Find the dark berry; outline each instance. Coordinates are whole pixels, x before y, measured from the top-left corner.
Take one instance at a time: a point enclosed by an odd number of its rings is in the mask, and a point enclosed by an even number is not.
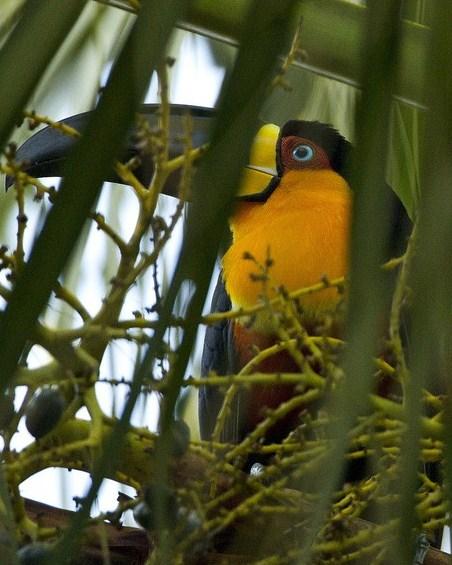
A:
[[[50,388],[43,390],[34,396],[27,408],[25,415],[26,416],[25,423],[27,430],[37,439],[41,438],[51,431],[58,423],[63,413],[65,406],[65,401],[59,390]]]
[[[38,542],[22,547],[18,553],[18,557],[20,565],[45,565],[47,559],[50,553],[50,549],[48,544]]]

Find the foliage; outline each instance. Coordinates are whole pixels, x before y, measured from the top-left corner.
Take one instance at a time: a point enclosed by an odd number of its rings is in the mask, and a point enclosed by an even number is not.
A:
[[[5,306],[0,318],[1,400],[0,426],[3,439],[3,463],[0,484],[3,546],[14,563],[17,547],[39,542],[34,548],[59,564],[77,555],[77,545],[87,546],[91,524],[117,523],[130,508],[153,544],[148,563],[205,562],[216,553],[260,564],[304,562],[341,563],[355,560],[411,562],[418,532],[434,533],[448,520],[451,441],[446,432],[450,418],[447,379],[450,368],[450,287],[451,199],[446,197],[452,175],[450,95],[448,5],[440,0],[431,15],[433,66],[426,68],[425,28],[399,20],[400,1],[371,1],[366,8],[331,0],[302,3],[286,0],[263,7],[260,1],[240,2],[223,19],[209,2],[146,2],[113,0],[103,3],[137,13],[88,128],[65,164],[62,183],[57,190],[28,175],[16,158],[16,145],[7,143],[13,124],[23,120],[32,128],[45,124],[77,139],[80,133],[26,107],[40,76],[80,14],[80,2],[71,2],[55,16],[52,32],[28,63],[31,75],[14,74],[12,94],[0,89],[4,109],[0,132],[5,147],[2,172],[13,177],[17,213],[15,249],[0,247],[0,268],[6,276],[0,287]],[[351,280],[325,280],[291,294],[272,286],[271,265],[257,265],[256,284],[262,285],[262,300],[253,309],[201,315],[215,261],[223,240],[236,189],[260,112],[286,119],[286,109],[275,108],[298,83],[291,74],[294,67],[332,70],[331,45],[316,49],[314,28],[340,42],[341,30],[321,25],[322,13],[341,21],[340,8],[355,28],[345,47],[356,55],[337,70],[363,86],[355,113],[355,93],[348,106],[357,152],[353,175],[357,189],[351,247]],[[171,157],[167,43],[177,21],[191,22],[240,39],[240,47],[231,73],[223,88],[208,147],[193,149],[191,115],[184,116],[183,154]],[[279,344],[262,350],[236,375],[185,376],[198,326],[244,317],[251,323],[258,310],[267,310],[278,330]],[[49,466],[90,471],[93,483],[65,529],[46,525],[28,512],[19,485],[28,477]],[[116,262],[100,308],[92,315],[61,276],[85,222],[89,221],[114,245]],[[234,396],[256,383],[266,386],[281,382],[293,387],[294,395],[275,409],[237,446],[218,442]],[[99,370],[110,344],[118,339],[134,343],[138,353],[132,380],[107,378],[112,387],[127,387],[128,395],[118,419],[104,413],[98,398]],[[212,442],[197,441],[175,412],[182,391],[206,385],[226,391]],[[126,317],[123,307],[129,293],[148,271],[157,273],[160,257],[182,218],[186,199],[191,199],[181,250],[167,290],[155,274],[152,306]],[[137,201],[137,212],[127,239],[95,208],[100,185],[112,166]],[[386,164],[415,222],[404,254],[385,263],[383,250],[391,227],[383,194]],[[60,3],[46,0],[41,11],[20,5],[17,25],[3,44],[0,61],[5,69],[11,69],[43,22]],[[302,298],[334,285],[345,296],[336,316],[318,319],[316,331],[306,328]],[[148,187],[135,176],[137,161],[114,161],[133,119],[144,156],[152,157],[154,173]],[[91,520],[89,514],[104,477],[135,487],[137,498],[121,498],[115,511]],[[129,423],[140,394],[159,394],[160,410],[158,434]],[[153,71],[158,72],[161,103],[156,130],[135,115]],[[30,253],[26,243],[30,191],[36,200],[51,203],[44,225]],[[273,375],[255,372],[259,362],[280,350],[289,350],[300,372]],[[173,171],[180,171],[179,202],[168,223],[158,215],[158,199]],[[66,305],[79,320],[76,326],[55,329],[42,314],[50,296]],[[280,445],[262,441],[269,428],[301,406],[296,427]],[[10,448],[22,417],[36,440],[19,452]],[[26,365],[27,351],[37,345],[46,350],[51,360],[34,369]],[[286,49],[300,10],[304,17],[298,37],[279,71],[276,58]],[[404,82],[412,63],[405,48],[421,37],[415,46],[423,54],[413,80]],[[193,286],[183,316],[176,316],[175,308],[188,281]],[[409,352],[400,326],[409,306],[412,313]],[[267,462],[244,473],[244,463],[252,452]],[[12,406],[16,388],[27,388],[21,404]],[[98,529],[104,563],[108,563],[108,546]],[[389,301],[391,310],[381,329],[380,314]],[[426,148],[437,147],[434,158],[419,141],[425,128]],[[423,119],[419,107],[429,103],[429,121]],[[169,336],[173,327],[181,332],[177,344]],[[83,406],[89,413],[89,422],[77,416]],[[386,279],[397,276],[389,297]],[[331,98],[328,111],[309,105],[311,113],[331,112]],[[339,318],[346,329],[338,335],[335,330]],[[313,80],[311,93],[321,89]]]

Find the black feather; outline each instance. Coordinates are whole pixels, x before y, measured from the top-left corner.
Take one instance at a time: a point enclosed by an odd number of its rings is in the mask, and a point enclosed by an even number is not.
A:
[[[230,320],[224,320],[206,328],[204,344],[201,362],[201,376],[206,376],[210,373],[221,375],[231,374],[234,370],[234,346],[232,336],[232,326]],[[199,390],[198,409],[199,421],[201,438],[206,440],[210,438],[214,429],[218,414],[223,402],[224,394],[218,387],[204,386]],[[231,310],[231,301],[225,289],[222,273],[220,273],[213,296],[211,306],[211,312],[225,312]]]

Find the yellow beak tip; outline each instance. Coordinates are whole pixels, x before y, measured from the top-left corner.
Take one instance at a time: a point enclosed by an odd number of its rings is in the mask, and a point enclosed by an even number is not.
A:
[[[276,147],[279,134],[280,128],[274,124],[269,123],[261,127],[258,131],[251,147],[249,165],[244,171],[241,184],[237,196],[242,198],[247,196],[256,195],[262,193],[267,187],[272,178],[277,174],[276,167]]]

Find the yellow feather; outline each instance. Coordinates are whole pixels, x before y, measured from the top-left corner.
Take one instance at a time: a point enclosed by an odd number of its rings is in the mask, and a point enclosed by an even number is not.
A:
[[[239,204],[231,221],[233,242],[223,259],[223,270],[227,290],[235,307],[250,307],[256,303],[263,290],[261,282],[253,280],[252,275],[260,272],[255,262],[244,259],[244,254],[250,254],[262,266],[269,255],[273,262],[269,272],[272,286],[283,285],[289,292],[317,283],[325,276],[331,279],[345,275],[347,271],[351,205],[351,191],[346,181],[338,174],[331,170],[303,170],[287,171],[283,176],[279,185],[267,201],[263,203],[244,202]],[[303,298],[303,306],[310,312],[326,311],[334,307],[339,298],[336,288],[330,288]]]

